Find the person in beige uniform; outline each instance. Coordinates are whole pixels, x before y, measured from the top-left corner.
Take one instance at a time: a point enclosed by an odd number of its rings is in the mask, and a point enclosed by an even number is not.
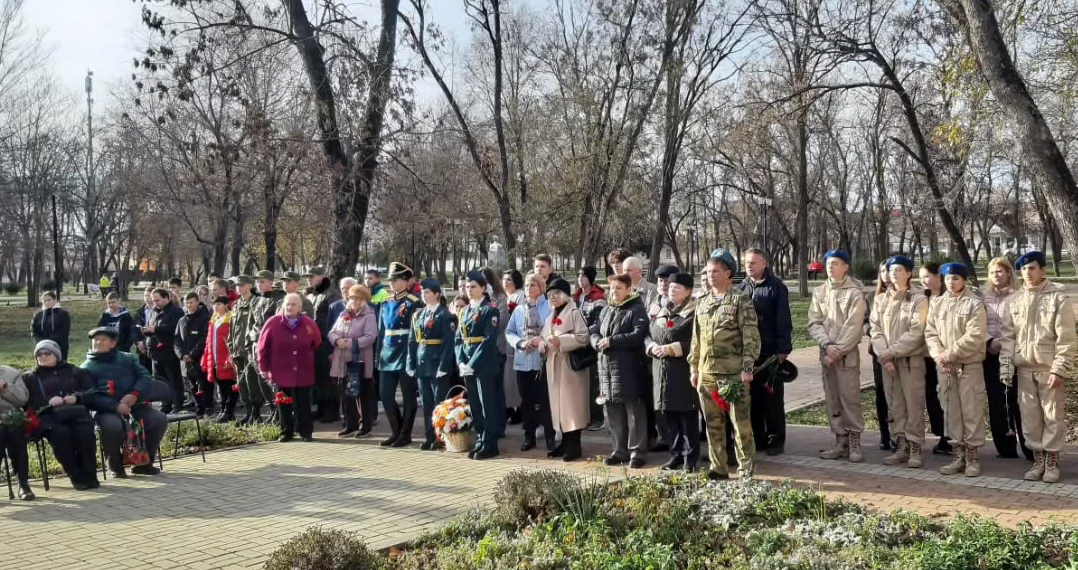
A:
[[[820,453],[821,459],[837,459],[847,456],[851,462],[863,462],[860,444],[860,435],[864,428],[860,394],[860,355],[858,347],[863,333],[863,325],[866,306],[861,283],[848,275],[850,259],[846,251],[837,250],[826,253],[825,260],[828,281],[814,290],[808,314],[808,332],[820,348],[824,392],[830,427],[836,438],[835,446]]]
[[[1034,465],[1023,477],[1030,481],[1059,482],[1058,456],[1066,435],[1064,382],[1075,379],[1078,342],[1075,332],[1074,308],[1062,285],[1051,283],[1045,278],[1045,255],[1041,252],[1029,252],[1018,259],[1015,265],[1022,275],[1025,287],[1013,296],[1008,312],[1004,316],[1000,355],[1001,379],[1007,381],[1017,372],[1022,429],[1027,445],[1034,453]]]
[[[912,291],[911,284],[913,261],[906,256],[894,256],[886,262],[892,287],[875,296],[870,317],[871,343],[882,368],[884,389],[889,411],[890,433],[896,437],[898,446],[894,453],[883,460],[884,465],[898,465],[905,462],[909,468],[919,468],[923,466],[922,451],[925,435],[924,415],[925,407],[925,371],[924,356],[928,353],[923,338],[928,305],[927,298],[919,291]]]
[[[963,472],[969,477],[977,477],[981,470],[978,458],[978,450],[985,442],[985,411],[987,402],[983,376],[983,362],[986,356],[987,312],[984,303],[967,284],[969,270],[964,264],[948,263],[939,268],[945,283],[946,293],[931,300],[925,330],[925,340],[930,354],[939,368],[939,393],[946,415],[946,433],[953,441],[955,457],[951,462],[940,469],[940,474],[951,475]]]

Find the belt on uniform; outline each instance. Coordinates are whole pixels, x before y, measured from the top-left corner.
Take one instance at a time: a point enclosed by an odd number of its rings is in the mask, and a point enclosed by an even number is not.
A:
[[[407,335],[410,333],[410,329],[386,329],[384,332],[385,336],[396,336]]]
[[[431,346],[443,344],[441,339],[423,339],[418,341],[418,344],[423,345]]]
[[[463,339],[463,343],[470,344],[477,344],[482,343],[485,339],[485,337],[467,337]]]

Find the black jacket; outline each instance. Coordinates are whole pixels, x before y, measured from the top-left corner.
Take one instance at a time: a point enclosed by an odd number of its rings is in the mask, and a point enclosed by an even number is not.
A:
[[[793,329],[788,290],[785,284],[767,269],[763,282],[757,284],[750,278],[746,278],[736,289],[752,298],[757,315],[759,332],[761,339],[761,349],[756,363],[760,364],[772,355],[781,354],[790,354],[792,350],[792,333]]]
[[[175,333],[174,351],[177,357],[182,360],[184,356],[189,356],[194,366],[199,367],[205,349],[209,324],[211,315],[205,305],[200,303],[198,309],[193,313],[186,314],[179,320]]]
[[[312,318],[316,323],[322,335],[324,345],[329,345],[328,340],[328,334],[335,323],[329,321],[330,306],[337,300],[341,300],[340,291],[334,287],[331,279],[325,278],[317,288],[309,288],[306,293],[306,296],[310,301],[313,307],[313,311]]]
[[[98,327],[110,327],[118,331],[117,348],[123,352],[129,352],[134,340],[133,335],[134,318],[126,309],[121,307],[121,311],[119,315],[113,315],[106,310],[98,320]]]
[[[54,340],[61,349],[63,361],[67,359],[68,353],[71,322],[69,313],[61,307],[55,307],[51,309],[42,309],[35,313],[32,320],[32,335],[35,343],[45,340]]]
[[[599,351],[598,365],[600,392],[611,403],[634,403],[642,397],[644,375],[646,371],[642,363],[644,356],[644,341],[647,336],[650,322],[643,302],[637,295],[619,305],[609,304],[603,309],[598,323],[590,327],[591,339],[591,346],[598,351],[597,343],[602,339],[609,337],[611,345],[604,351]]]
[[[180,319],[184,316],[183,310],[171,301],[162,308],[154,310],[150,321],[147,326],[154,326],[154,333],[147,336],[146,342],[152,359],[159,362],[167,361],[175,358],[174,346],[176,329]]]
[[[65,362],[60,362],[57,366],[50,368],[38,367],[23,374],[22,378],[29,395],[28,408],[39,410],[46,406],[52,397],[63,397],[71,395],[76,396],[76,403],[55,408],[41,415],[42,430],[49,430],[55,422],[76,423],[90,423],[92,419],[87,408],[92,403],[94,396],[91,392],[95,387],[94,380],[88,372]]]
[[[672,411],[687,412],[699,410],[699,397],[697,391],[691,384],[691,371],[688,359],[693,333],[696,301],[691,299],[678,307],[664,306],[651,323],[649,337],[646,341],[646,346],[667,346],[675,351],[673,355],[662,358],[652,357],[653,393],[654,409],[662,411]]]
[[[146,337],[141,332],[141,327],[148,325],[148,320],[146,317],[146,309],[152,306],[144,304],[133,314],[132,343],[146,342]]]

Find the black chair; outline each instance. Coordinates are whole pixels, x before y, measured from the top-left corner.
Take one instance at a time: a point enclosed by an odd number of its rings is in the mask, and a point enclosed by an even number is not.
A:
[[[50,487],[43,439],[32,440],[35,447],[35,452],[38,459],[43,482],[44,490],[48,491]],[[8,456],[4,452],[3,459],[4,472],[9,493],[9,500],[13,500],[15,497],[13,490],[11,475],[11,469]]]
[[[205,455],[205,447],[202,443],[203,437],[199,418],[195,413],[181,410],[167,415],[167,421],[169,425],[181,423],[187,421],[194,421],[198,437],[200,454],[204,463],[206,462]],[[158,402],[164,405],[172,404],[173,396],[170,386],[162,379],[155,376],[151,382],[148,398],[150,402]],[[174,434],[174,454],[172,459],[177,459],[179,452],[178,448],[179,434],[179,429],[175,429]],[[163,469],[163,455],[159,448],[158,453],[159,466]],[[170,406],[176,410],[176,406]]]

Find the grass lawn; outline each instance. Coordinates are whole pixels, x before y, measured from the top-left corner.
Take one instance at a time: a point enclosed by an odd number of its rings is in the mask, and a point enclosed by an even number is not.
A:
[[[804,298],[790,298],[792,322],[793,320],[793,345],[794,349],[817,346],[811,338],[808,333],[807,326],[807,315],[810,303],[810,299]]]
[[[0,363],[20,369],[30,369],[34,364],[32,352],[35,344],[31,336],[31,326],[32,316],[40,309],[15,306],[0,307]],[[71,300],[60,303],[71,315],[72,320],[69,359],[74,365],[81,363],[90,344],[86,336],[89,330],[97,326],[98,319],[105,308],[104,300]],[[137,310],[140,304],[130,303],[129,311]]]

